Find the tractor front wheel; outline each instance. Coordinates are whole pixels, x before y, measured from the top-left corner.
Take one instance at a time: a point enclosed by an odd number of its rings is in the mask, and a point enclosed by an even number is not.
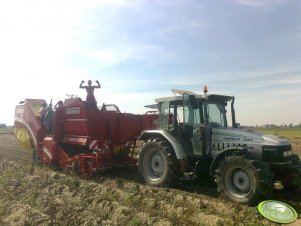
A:
[[[176,166],[176,161],[171,151],[172,151],[167,142],[158,139],[148,140],[150,141],[145,142],[139,154],[138,161],[138,168],[144,179],[145,179],[146,183],[155,186],[171,186],[175,184],[178,178],[178,173],[177,175],[178,170]]]
[[[219,192],[228,199],[234,202],[251,205],[256,204],[260,201],[267,198],[273,188],[273,177],[271,172],[268,168],[266,164],[252,156],[231,156],[226,158],[221,162],[218,170],[216,170],[215,178]]]

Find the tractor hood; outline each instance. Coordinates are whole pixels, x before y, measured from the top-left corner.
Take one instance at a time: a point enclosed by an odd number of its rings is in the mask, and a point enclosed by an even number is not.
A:
[[[216,140],[213,138],[215,138],[220,142],[240,143],[241,144],[253,144],[272,145],[288,145],[290,144],[288,140],[287,139],[283,139],[273,135],[266,135],[260,132],[248,130],[233,128],[213,128],[212,131],[213,135],[212,140]]]
[[[291,150],[291,145],[287,139],[282,139],[276,136],[270,135],[264,135],[263,133],[254,131],[235,128],[212,128],[212,137],[211,150],[213,155],[227,148],[234,147],[244,146],[248,148],[251,152],[261,158],[263,150],[269,151],[276,152],[281,149],[282,151]]]

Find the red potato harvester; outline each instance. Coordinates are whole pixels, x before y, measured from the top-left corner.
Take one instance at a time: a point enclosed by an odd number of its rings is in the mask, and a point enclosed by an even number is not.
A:
[[[136,165],[137,159],[135,154],[136,142],[142,131],[147,130],[155,129],[155,122],[159,116],[154,112],[148,112],[142,115],[127,113],[121,113],[116,105],[103,105],[101,109],[96,108],[96,102],[84,101],[79,98],[71,98],[65,100],[63,104],[52,111],[51,103],[47,110],[47,114],[44,122],[41,122],[38,110],[45,101],[41,99],[26,99],[16,106],[15,113],[15,133],[22,146],[26,149],[33,149],[34,156],[33,158],[50,165],[56,165],[65,170],[72,170],[89,177],[99,171],[103,171],[117,164],[125,164]]]

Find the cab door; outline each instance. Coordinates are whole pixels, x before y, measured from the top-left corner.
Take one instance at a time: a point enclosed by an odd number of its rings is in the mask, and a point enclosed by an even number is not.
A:
[[[183,137],[186,142],[187,143],[191,153],[194,155],[202,155],[204,146],[203,135],[203,123],[201,119],[200,103],[198,101],[195,97],[195,96],[184,93],[183,96],[183,119],[184,117],[183,126]]]

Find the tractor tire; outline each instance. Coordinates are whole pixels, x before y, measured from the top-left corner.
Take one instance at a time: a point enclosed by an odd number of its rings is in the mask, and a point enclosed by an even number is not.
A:
[[[217,184],[217,189],[219,193],[227,199],[234,202],[244,204],[255,205],[262,200],[267,199],[270,194],[274,188],[273,179],[273,175],[266,164],[251,155],[246,155],[244,156],[233,156],[227,157],[220,163],[219,167],[216,171],[215,177],[215,181]]]
[[[138,168],[142,176],[147,184],[154,186],[172,186],[178,183],[179,176],[179,169],[178,164],[174,154],[173,153],[171,148],[168,143],[162,140],[158,139],[151,139],[144,143],[139,154],[138,159]]]

